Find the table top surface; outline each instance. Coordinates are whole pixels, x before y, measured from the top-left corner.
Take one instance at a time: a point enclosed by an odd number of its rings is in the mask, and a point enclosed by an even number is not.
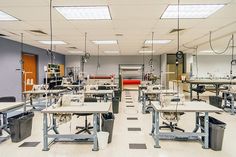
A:
[[[69,84],[64,84],[59,86],[66,87],[84,87],[82,85],[78,85],[77,83],[77,85]]]
[[[0,102],[0,112],[4,112],[12,109],[20,107],[24,105],[24,102]]]
[[[80,91],[80,93],[91,94],[112,94],[113,92],[113,90],[87,90],[85,91]]]
[[[177,91],[169,89],[165,90],[149,90],[151,91],[145,90],[143,91],[145,95],[146,94],[162,94],[160,93],[165,94],[177,94]]]
[[[30,90],[32,91],[24,91],[23,94],[45,94],[46,92],[52,94],[56,94],[61,93],[67,91],[65,90],[46,90],[48,91],[44,90],[34,90],[36,91]]]
[[[226,84],[230,84],[231,83],[236,84],[236,80],[221,79],[198,79],[196,80],[188,80],[185,82],[190,83],[204,83],[208,84],[206,83],[213,84],[211,83],[215,84],[214,83]]]
[[[111,105],[113,103],[109,102],[83,102],[85,103],[77,102],[72,102],[71,105],[67,106],[58,107],[54,108],[52,106],[45,109],[40,112],[44,113],[106,113],[110,111]]]
[[[209,104],[205,102],[199,102],[195,101],[189,102],[179,102],[178,107],[176,102],[170,102],[172,103],[166,106],[161,107],[159,102],[155,101],[157,102],[152,102],[152,107],[153,105],[154,110],[161,112],[193,112],[223,112],[223,110]],[[176,107],[177,105],[177,109],[176,111]]]

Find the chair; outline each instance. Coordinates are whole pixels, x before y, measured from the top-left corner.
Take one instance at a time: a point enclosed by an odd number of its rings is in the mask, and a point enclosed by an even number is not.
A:
[[[191,99],[194,101],[202,101],[207,102],[204,100],[199,98],[199,94],[201,94],[205,92],[206,90],[205,85],[198,85],[196,86],[198,87],[191,89],[197,93],[197,98]]]
[[[0,97],[0,102],[16,102],[16,98],[13,96],[10,96],[6,97]]]
[[[83,126],[77,126],[76,129],[82,129],[80,130],[75,134],[79,134],[83,132],[88,132],[86,133],[91,134],[90,129],[91,129],[93,128],[90,123],[88,123],[87,115],[88,116],[93,114],[91,113],[85,113],[81,114],[74,114],[78,116],[78,117],[83,116],[85,117],[85,125]],[[84,102],[97,102],[97,99],[96,98],[88,97],[86,98],[84,98]]]
[[[184,132],[185,132],[185,130],[180,128],[177,125],[178,120],[179,122],[180,116],[181,116],[185,113],[181,112],[177,112],[179,113],[173,112],[164,112],[163,115],[163,117],[170,123],[164,122],[163,123],[164,126],[160,126],[159,129],[167,128],[171,130],[171,132],[174,132],[174,130],[178,130]],[[174,102],[180,102],[180,98],[173,98],[169,101]]]

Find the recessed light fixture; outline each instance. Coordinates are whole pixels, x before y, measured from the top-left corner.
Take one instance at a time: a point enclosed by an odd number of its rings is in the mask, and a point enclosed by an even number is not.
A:
[[[55,9],[68,20],[111,20],[111,16],[110,14],[109,7],[107,6],[55,6]]]
[[[103,45],[108,44],[118,44],[117,40],[94,40],[96,41],[91,41],[94,43],[100,45],[102,45],[105,44]]]
[[[67,44],[65,42],[61,41],[52,41],[52,44],[55,45],[62,45]],[[49,40],[45,41],[38,41],[43,44],[50,45],[51,43],[51,41],[47,41]]]
[[[186,19],[191,18],[195,19],[200,18],[206,18],[208,17],[226,5],[224,4],[183,4],[179,5],[179,18]],[[167,19],[178,18],[178,5],[169,5],[161,17],[161,19]]]
[[[167,44],[171,42],[171,40],[165,40],[167,39],[163,40],[153,40],[153,44]],[[145,40],[145,44],[152,44],[152,40]]]
[[[119,51],[104,51],[104,53],[109,54],[119,54]]]
[[[68,51],[69,53],[74,54],[84,54],[84,51]]]
[[[20,21],[18,19],[2,11],[0,11],[0,21]]]
[[[155,52],[156,51],[146,50],[142,50],[138,52],[140,53],[144,54],[142,53],[146,53],[150,54]]]
[[[212,53],[214,51],[210,50],[203,50],[199,52],[203,53]]]

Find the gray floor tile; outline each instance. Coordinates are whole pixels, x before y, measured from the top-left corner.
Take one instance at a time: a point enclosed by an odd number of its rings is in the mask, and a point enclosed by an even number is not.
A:
[[[141,131],[141,128],[128,128],[128,131]]]
[[[127,120],[138,120],[138,118],[134,117],[128,117]]]
[[[129,149],[147,149],[146,144],[140,144],[133,143],[129,144]]]
[[[41,142],[25,142],[23,143],[18,147],[35,147]]]

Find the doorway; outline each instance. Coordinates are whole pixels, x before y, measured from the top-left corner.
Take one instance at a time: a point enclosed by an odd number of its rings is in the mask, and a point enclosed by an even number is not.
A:
[[[23,63],[22,67],[23,71],[22,76],[22,91],[25,91],[32,90],[33,85],[36,84],[37,84],[37,55],[25,53],[23,53],[22,56],[22,65]]]

